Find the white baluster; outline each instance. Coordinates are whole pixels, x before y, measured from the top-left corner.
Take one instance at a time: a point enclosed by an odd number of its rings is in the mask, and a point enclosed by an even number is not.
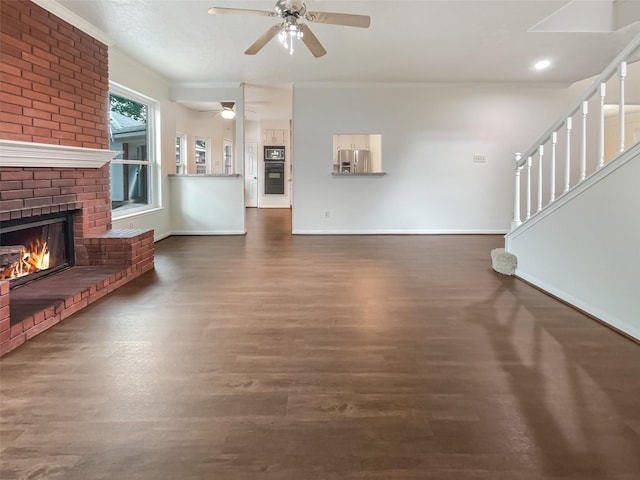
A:
[[[624,101],[625,97],[624,87],[625,83],[626,71],[627,71],[626,66],[627,66],[626,62],[621,62],[619,69],[620,90],[619,109],[619,131],[620,147],[619,151],[620,153],[624,152],[625,148],[625,105]]]
[[[551,182],[550,189],[550,203],[555,200],[556,182],[556,152],[557,136],[557,132],[553,132],[551,138],[551,143],[552,141],[551,148],[552,148],[551,153],[551,173],[550,184]]]
[[[539,149],[539,156],[538,179],[538,185],[537,208],[537,212],[540,212],[542,209],[542,194],[543,172],[543,166],[544,146],[540,144]]]
[[[588,103],[587,101],[582,101],[582,143],[580,163],[580,174],[579,181],[583,181],[586,177],[586,159],[587,139],[586,135],[587,125]]]
[[[568,192],[570,188],[570,172],[571,150],[571,140],[572,118],[568,117],[566,123],[567,136],[566,143],[566,149],[565,172],[565,182],[563,194],[564,193]]]
[[[521,220],[520,211],[521,208],[520,203],[520,179],[521,171],[523,167],[519,163],[521,159],[521,154],[516,152],[514,160],[515,179],[514,192],[514,214],[511,227],[513,229],[521,224]]]
[[[601,83],[599,91],[600,95],[600,121],[599,144],[599,149],[597,169],[601,169],[604,165],[604,150],[605,134],[604,115],[605,105],[604,101],[606,93],[606,83]]]
[[[526,220],[529,220],[531,216],[531,196],[532,198],[531,191],[531,176],[532,158],[530,155],[527,160],[527,186],[526,209]]]

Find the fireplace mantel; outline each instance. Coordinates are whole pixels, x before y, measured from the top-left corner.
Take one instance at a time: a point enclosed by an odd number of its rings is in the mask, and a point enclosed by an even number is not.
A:
[[[25,142],[0,139],[0,165],[16,167],[54,167],[77,168],[100,168],[121,152],[108,150],[48,144]]]

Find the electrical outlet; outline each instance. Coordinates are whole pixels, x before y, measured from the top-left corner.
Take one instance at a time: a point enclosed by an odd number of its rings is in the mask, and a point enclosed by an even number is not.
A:
[[[473,157],[473,163],[486,163],[486,156],[483,154],[474,154]]]
[[[324,218],[330,218],[330,211],[326,210],[328,211],[324,211]]]

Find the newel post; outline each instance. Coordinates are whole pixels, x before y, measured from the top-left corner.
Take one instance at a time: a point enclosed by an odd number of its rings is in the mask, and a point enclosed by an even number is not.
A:
[[[556,152],[557,136],[557,132],[553,132],[551,138],[551,144],[552,148],[551,155],[551,165],[550,172],[551,170],[550,187],[550,203],[555,201],[556,193]]]
[[[581,109],[582,123],[582,136],[580,164],[580,172],[579,181],[584,181],[586,177],[586,173],[587,139],[587,125],[588,105],[588,101],[583,101]]]
[[[619,92],[620,96],[619,99],[619,152],[622,153],[625,151],[625,86],[625,80],[627,73],[627,62],[621,62],[618,72],[620,84],[619,88]]]
[[[527,173],[526,180],[527,184],[526,197],[526,215],[525,220],[529,220],[531,217],[531,201],[532,197],[531,176],[531,172],[533,161],[532,156],[529,156],[526,163],[527,167]]]
[[[600,105],[599,144],[598,159],[597,168],[599,169],[604,166],[604,155],[605,131],[604,113],[605,107],[606,85],[605,83],[601,83],[599,88],[600,98]]]
[[[540,212],[542,209],[542,203],[543,181],[543,165],[544,149],[544,145],[539,145],[539,155],[538,178],[537,202],[537,212]]]
[[[515,181],[514,186],[514,209],[513,218],[511,224],[511,229],[513,230],[522,223],[520,213],[521,208],[520,205],[520,177],[523,166],[519,165],[521,158],[521,154],[516,152],[514,160]]]
[[[565,169],[565,177],[564,184],[565,182],[563,193],[569,192],[570,186],[570,178],[571,156],[571,138],[572,122],[572,118],[568,117],[566,121],[566,146]]]

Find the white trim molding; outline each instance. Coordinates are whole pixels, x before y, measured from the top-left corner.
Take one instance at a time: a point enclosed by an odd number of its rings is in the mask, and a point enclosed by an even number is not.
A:
[[[27,142],[7,140],[0,139],[0,165],[15,167],[53,167],[76,168],[100,168],[111,160],[121,152],[108,150]]]
[[[54,0],[31,0],[36,4],[65,21],[86,33],[106,45],[111,47],[115,42],[111,37],[97,27]]]

